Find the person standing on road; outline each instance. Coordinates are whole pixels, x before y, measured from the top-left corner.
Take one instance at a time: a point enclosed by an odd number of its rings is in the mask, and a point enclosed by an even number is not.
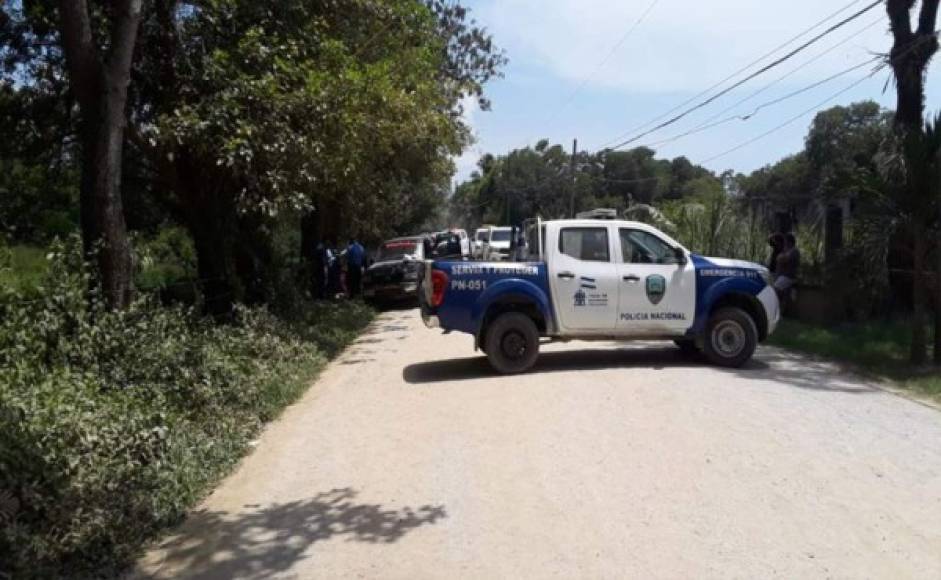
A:
[[[791,296],[792,290],[797,280],[800,262],[800,253],[796,246],[796,239],[794,235],[790,233],[784,236],[784,246],[777,258],[777,262],[775,270],[775,276],[774,287],[777,292],[782,303],[787,304]]]
[[[364,264],[365,266],[365,251],[362,245],[352,237],[346,251],[347,275],[347,283],[350,299],[355,298],[361,294],[361,286]]]
[[[772,250],[768,266],[769,271],[773,274],[777,274],[777,269],[778,259],[784,249],[785,239],[781,233],[775,233],[769,237],[768,243]]]

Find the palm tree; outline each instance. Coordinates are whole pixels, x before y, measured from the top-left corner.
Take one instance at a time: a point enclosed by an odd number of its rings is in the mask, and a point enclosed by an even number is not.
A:
[[[928,293],[927,258],[930,250],[929,233],[941,230],[941,113],[934,118],[925,122],[923,131],[896,134],[888,149],[891,153],[881,155],[879,161],[883,181],[882,187],[886,209],[899,216],[901,224],[911,241],[913,290],[913,304],[910,361],[917,366],[925,362],[927,346],[927,315]],[[935,286],[935,320],[934,363],[941,366],[941,279],[941,251],[938,251],[938,275]]]

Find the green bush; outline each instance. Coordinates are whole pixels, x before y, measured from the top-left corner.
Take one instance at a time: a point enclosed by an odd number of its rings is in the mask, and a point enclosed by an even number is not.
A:
[[[13,289],[0,287],[0,497],[11,497],[17,507],[11,521],[0,533],[0,577],[106,577],[116,575],[160,529],[178,522],[207,489],[236,463],[259,428],[302,393],[327,358],[349,343],[371,318],[371,311],[359,304],[317,304],[289,324],[261,309],[240,309],[232,323],[218,326],[182,308],[166,308],[145,296],[124,313],[107,312],[93,295],[90,302],[84,290],[87,275],[71,253],[56,252],[38,298],[27,301]]]
[[[197,262],[193,241],[187,232],[179,227],[164,227],[153,237],[137,236],[134,241],[135,259],[137,266],[137,273],[135,280],[137,287],[143,291],[161,291],[168,298],[179,298],[184,302],[193,303],[194,299],[189,293],[195,290],[197,283]]]

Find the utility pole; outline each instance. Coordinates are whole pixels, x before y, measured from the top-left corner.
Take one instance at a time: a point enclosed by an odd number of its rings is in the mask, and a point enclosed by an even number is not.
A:
[[[573,140],[573,144],[570,169],[571,175],[570,207],[570,216],[573,220],[575,217],[575,204],[576,182],[576,163],[577,147],[578,143],[577,138]]]

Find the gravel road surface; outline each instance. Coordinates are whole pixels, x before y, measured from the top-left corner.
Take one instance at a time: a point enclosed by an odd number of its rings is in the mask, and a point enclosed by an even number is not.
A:
[[[134,575],[143,578],[281,579],[296,578],[920,578],[941,579],[941,412],[892,394],[828,365],[765,347],[745,370],[719,370],[683,358],[670,344],[573,343],[546,345],[533,372],[517,377],[495,376],[467,336],[424,329],[415,310],[384,313],[365,335],[329,368],[303,399],[266,430],[251,455],[174,534],[148,552]]]

